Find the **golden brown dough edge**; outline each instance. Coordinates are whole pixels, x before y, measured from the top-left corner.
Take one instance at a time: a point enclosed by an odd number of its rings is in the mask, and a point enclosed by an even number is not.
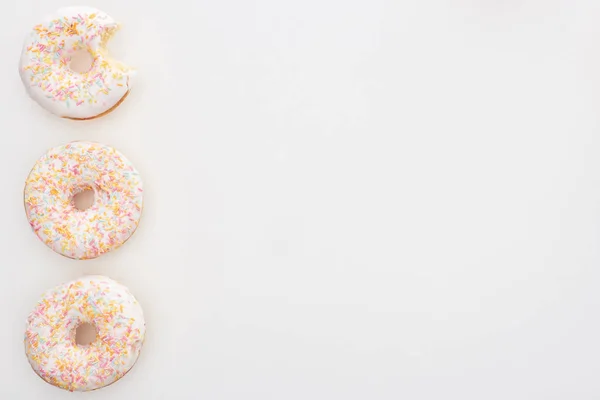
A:
[[[122,98],[112,107],[108,110],[102,113],[95,116],[84,118],[62,117],[66,119],[81,121],[95,119],[106,115],[110,113],[116,109],[125,99],[129,94],[130,90],[128,90]]]

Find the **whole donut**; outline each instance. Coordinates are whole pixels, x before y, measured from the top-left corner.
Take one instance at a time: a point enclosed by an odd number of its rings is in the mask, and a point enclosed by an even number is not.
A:
[[[45,292],[27,320],[24,342],[26,354],[33,369],[45,381],[55,386],[71,391],[89,391],[103,387],[115,382],[125,375],[134,365],[140,353],[145,338],[145,325],[142,308],[126,287],[104,276],[88,276],[56,287]],[[75,338],[76,329],[82,324],[92,324],[96,330],[96,339],[88,345],[77,345]]]
[[[35,26],[25,41],[20,62],[20,72],[21,78],[30,96],[43,107],[58,116],[74,119],[89,119],[101,116],[111,111],[121,103],[130,91],[133,70],[108,58],[106,47],[106,43],[118,28],[118,24],[104,12],[90,7],[67,7],[59,10]],[[68,68],[73,54],[80,51],[88,51],[93,59],[91,69],[83,73],[78,73]]]
[[[89,142],[73,142],[52,149],[38,160],[27,178],[24,191],[24,198],[26,214],[33,230],[40,239],[55,252],[74,259],[88,259],[95,258],[122,245],[136,230],[141,216],[143,201],[143,188],[139,174],[130,162],[119,152],[113,148],[104,144]],[[81,210],[75,207],[74,196],[85,190],[93,191],[94,201],[89,209]]]

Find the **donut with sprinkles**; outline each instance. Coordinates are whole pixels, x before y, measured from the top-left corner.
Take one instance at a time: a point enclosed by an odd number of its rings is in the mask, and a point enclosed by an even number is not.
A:
[[[146,328],[141,306],[126,287],[104,276],[88,276],[56,287],[45,292],[27,319],[24,340],[26,355],[34,371],[45,381],[57,387],[71,391],[90,391],[112,384],[124,376],[133,366],[137,360],[144,342]],[[77,329],[86,323],[95,330],[95,338],[89,343],[81,344],[76,340]]]
[[[45,109],[61,117],[79,120],[91,119],[105,115],[115,109],[129,93],[134,70],[110,58],[106,49],[107,42],[120,26],[106,13],[91,7],[67,7],[59,10],[34,27],[25,40],[19,67],[22,82],[30,96]],[[72,70],[70,66],[73,56],[80,52],[88,52],[92,60],[90,69],[81,73]]]
[[[140,175],[128,159],[113,148],[103,144],[91,142],[73,142],[52,149],[38,160],[27,178],[24,191],[25,211],[32,229],[43,242],[54,251],[67,257],[75,259],[91,259],[117,248],[127,241],[137,228],[141,216],[143,204],[143,188]],[[83,192],[93,195],[92,205],[82,210],[76,203],[76,197]]]

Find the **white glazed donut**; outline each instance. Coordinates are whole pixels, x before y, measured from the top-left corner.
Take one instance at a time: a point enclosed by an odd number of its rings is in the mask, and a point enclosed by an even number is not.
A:
[[[39,238],[54,251],[72,259],[88,259],[95,258],[123,244],[135,231],[141,217],[143,198],[142,182],[138,173],[130,162],[119,152],[110,146],[89,142],[73,142],[52,149],[38,160],[27,179],[24,191],[24,199],[26,212],[30,225]],[[94,194],[94,204],[87,209],[81,210],[74,205],[74,196],[80,192],[90,189]]]
[[[145,335],[145,325],[142,308],[126,287],[106,277],[100,276],[88,276],[56,287],[46,291],[27,320],[24,342],[26,354],[33,369],[45,381],[55,386],[71,391],[88,391],[101,388],[115,382],[125,375],[134,365],[142,348]],[[82,324],[92,324],[96,330],[96,339],[88,345],[78,345],[75,340],[75,331]]]
[[[68,7],[59,10],[34,27],[25,42],[19,68],[22,80],[30,96],[43,107],[58,116],[74,119],[89,119],[101,116],[111,111],[121,103],[129,92],[131,84],[130,79],[133,74],[131,69],[108,58],[106,48],[107,41],[118,28],[118,24],[109,16],[103,12],[89,7]],[[91,69],[82,74],[72,71],[69,67],[73,54],[80,51],[88,51],[93,59]]]

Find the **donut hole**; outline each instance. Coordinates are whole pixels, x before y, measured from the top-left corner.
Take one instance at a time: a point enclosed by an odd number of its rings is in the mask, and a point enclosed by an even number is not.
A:
[[[92,188],[88,188],[84,188],[73,196],[73,201],[74,205],[77,210],[84,211],[88,209],[93,205],[95,196]]]
[[[84,49],[79,49],[69,55],[68,60],[67,59],[69,69],[76,73],[82,74],[87,72],[91,70],[93,62],[93,58],[91,54],[88,50]]]
[[[76,328],[75,335],[75,341],[77,345],[82,346],[86,346],[90,344],[95,341],[97,336],[97,332],[96,328],[93,324],[87,323],[82,323]]]

